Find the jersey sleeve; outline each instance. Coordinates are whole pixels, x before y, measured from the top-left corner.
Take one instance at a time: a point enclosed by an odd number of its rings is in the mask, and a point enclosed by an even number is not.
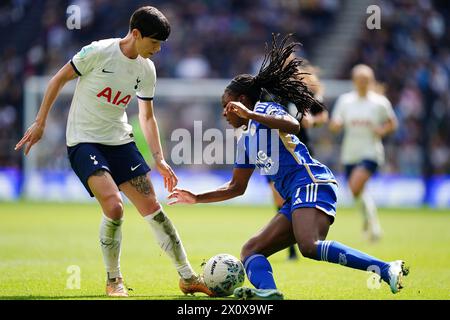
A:
[[[288,115],[288,112],[281,107],[281,106],[273,104],[259,103],[255,105],[254,112],[262,114],[273,115]]]
[[[387,121],[387,120],[395,118],[395,114],[391,104],[390,102],[386,97],[382,96],[381,98],[380,105],[381,105],[380,112],[380,116],[382,120],[383,121]]]
[[[70,62],[76,73],[80,76],[87,74],[92,71],[95,67],[98,61],[98,57],[100,49],[97,40],[88,45],[83,47],[78,53],[74,55]]]
[[[248,156],[248,153],[246,152],[248,145],[249,136],[245,134],[243,134],[240,138],[237,143],[236,156],[234,167],[235,168],[255,168],[255,164],[250,162],[250,160]]]
[[[148,59],[146,59],[146,63],[149,63],[145,67],[146,72],[145,73],[144,79],[142,79],[142,84],[136,94],[139,99],[146,100],[153,100],[154,95],[155,91],[156,79],[156,70],[154,65],[152,61]]]

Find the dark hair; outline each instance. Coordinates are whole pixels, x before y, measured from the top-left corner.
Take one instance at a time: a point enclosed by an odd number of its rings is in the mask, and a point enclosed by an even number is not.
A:
[[[319,101],[314,98],[314,94],[309,90],[301,75],[310,74],[300,70],[304,61],[296,57],[286,63],[296,47],[301,44],[297,42],[293,42],[287,45],[286,44],[291,35],[289,34],[283,38],[279,45],[278,40],[279,34],[272,34],[272,42],[270,50],[266,42],[266,53],[260,69],[257,75],[242,74],[235,77],[227,87],[226,90],[238,95],[243,94],[247,96],[254,105],[259,100],[263,89],[272,95],[275,101],[288,101],[294,103],[301,117],[310,110],[325,109],[324,105]]]
[[[168,38],[171,30],[170,25],[167,19],[159,10],[154,7],[150,6],[144,6],[136,10],[131,16],[130,21],[129,30],[138,29],[141,33],[142,37],[149,37],[153,38],[157,40],[164,41]]]

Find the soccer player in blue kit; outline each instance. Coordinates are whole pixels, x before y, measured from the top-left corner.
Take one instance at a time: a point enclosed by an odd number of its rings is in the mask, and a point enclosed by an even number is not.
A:
[[[231,181],[224,186],[215,190],[199,194],[195,194],[187,190],[176,188],[169,196],[171,204],[180,203],[191,204],[224,201],[244,194],[249,180],[256,167],[264,174],[269,174],[274,181],[276,189],[286,201],[277,215],[260,231],[243,245],[241,252],[241,257],[249,280],[255,288],[242,287],[235,289],[234,296],[240,299],[283,299],[283,294],[277,290],[268,257],[277,252],[297,243],[303,256],[316,260],[326,261],[365,271],[370,270],[378,273],[383,281],[389,285],[393,293],[397,293],[402,287],[402,277],[409,273],[402,260],[386,262],[354,249],[338,242],[325,240],[330,227],[336,217],[337,185],[334,175],[327,167],[311,157],[306,147],[295,135],[299,128],[299,122],[287,113],[282,106],[274,102],[258,102],[263,89],[282,100],[293,102],[302,114],[319,105],[298,74],[302,60],[295,58],[284,67],[287,58],[293,51],[297,43],[286,45],[287,37],[279,44],[275,36],[271,48],[267,53],[258,75],[254,76],[246,74],[239,75],[232,80],[225,90],[222,97],[223,115],[234,128],[247,127],[238,141],[236,160]],[[273,142],[270,137],[274,133],[279,136]]]

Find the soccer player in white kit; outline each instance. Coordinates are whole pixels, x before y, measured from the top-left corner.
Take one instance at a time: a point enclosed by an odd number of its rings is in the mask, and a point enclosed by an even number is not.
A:
[[[179,285],[183,293],[201,292],[211,295],[210,291],[204,284],[202,277],[196,274],[189,262],[177,231],[157,200],[148,173],[150,169],[134,143],[132,127],[128,124],[126,110],[132,96],[136,95],[138,99],[140,125],[154,158],[158,172],[163,176],[165,186],[170,192],[177,185],[177,177],[165,160],[162,152],[157,122],[153,110],[153,100],[156,78],[155,66],[149,58],[161,49],[161,43],[167,39],[170,33],[170,25],[165,16],[154,7],[146,6],[136,10],[131,17],[129,31],[125,38],[118,38],[95,41],[81,49],[50,81],[35,121],[28,129],[16,146],[16,151],[25,145],[25,155],[43,135],[48,114],[62,87],[69,81],[79,77],[69,112],[66,135],[69,158],[73,169],[90,194],[98,200],[103,212],[100,230],[100,243],[107,274],[106,294],[110,296],[128,296],[120,268],[121,238],[121,226],[123,222],[123,203],[120,190],[126,195],[149,224],[155,235],[160,246],[170,258],[181,278]]]
[[[386,97],[371,90],[375,82],[373,70],[369,66],[360,64],[355,66],[352,71],[352,78],[355,90],[342,95],[337,99],[332,116],[330,127],[332,131],[338,133],[343,127],[344,135],[341,151],[341,160],[345,167],[348,184],[356,202],[360,203],[364,219],[363,230],[368,236],[371,241],[377,241],[381,235],[381,229],[377,214],[375,203],[370,194],[363,189],[370,178],[384,162],[384,150],[382,142],[382,138],[396,130],[397,122],[395,114],[389,101]]]

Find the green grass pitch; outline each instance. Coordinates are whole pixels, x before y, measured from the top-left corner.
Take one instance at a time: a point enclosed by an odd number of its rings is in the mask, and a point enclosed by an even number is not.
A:
[[[410,267],[410,274],[405,280],[405,290],[394,296],[384,282],[379,288],[368,289],[370,278],[368,273],[301,257],[297,262],[287,261],[287,252],[280,252],[270,258],[278,287],[285,295],[286,299],[300,300],[311,299],[373,299],[377,300],[410,299],[450,299],[450,211],[419,209],[380,210],[380,216],[385,235],[379,243],[371,244],[363,240],[361,233],[361,218],[355,210],[339,209],[335,224],[331,227],[328,239],[339,241],[385,260],[405,259]],[[100,211],[96,204],[51,204],[20,202],[16,203],[0,203],[0,299],[107,299],[104,295],[105,278],[98,238]],[[201,263],[217,253],[229,253],[238,257],[241,245],[271,218],[274,209],[269,207],[204,206],[176,207],[166,207],[167,213],[178,228],[192,265],[200,273]],[[178,277],[168,258],[163,254],[155,242],[149,227],[132,206],[126,205],[121,265],[126,285],[133,289],[130,293],[130,299],[212,299],[202,294],[192,297],[183,295],[178,288]],[[70,265],[80,269],[80,289],[71,280],[73,275]]]

